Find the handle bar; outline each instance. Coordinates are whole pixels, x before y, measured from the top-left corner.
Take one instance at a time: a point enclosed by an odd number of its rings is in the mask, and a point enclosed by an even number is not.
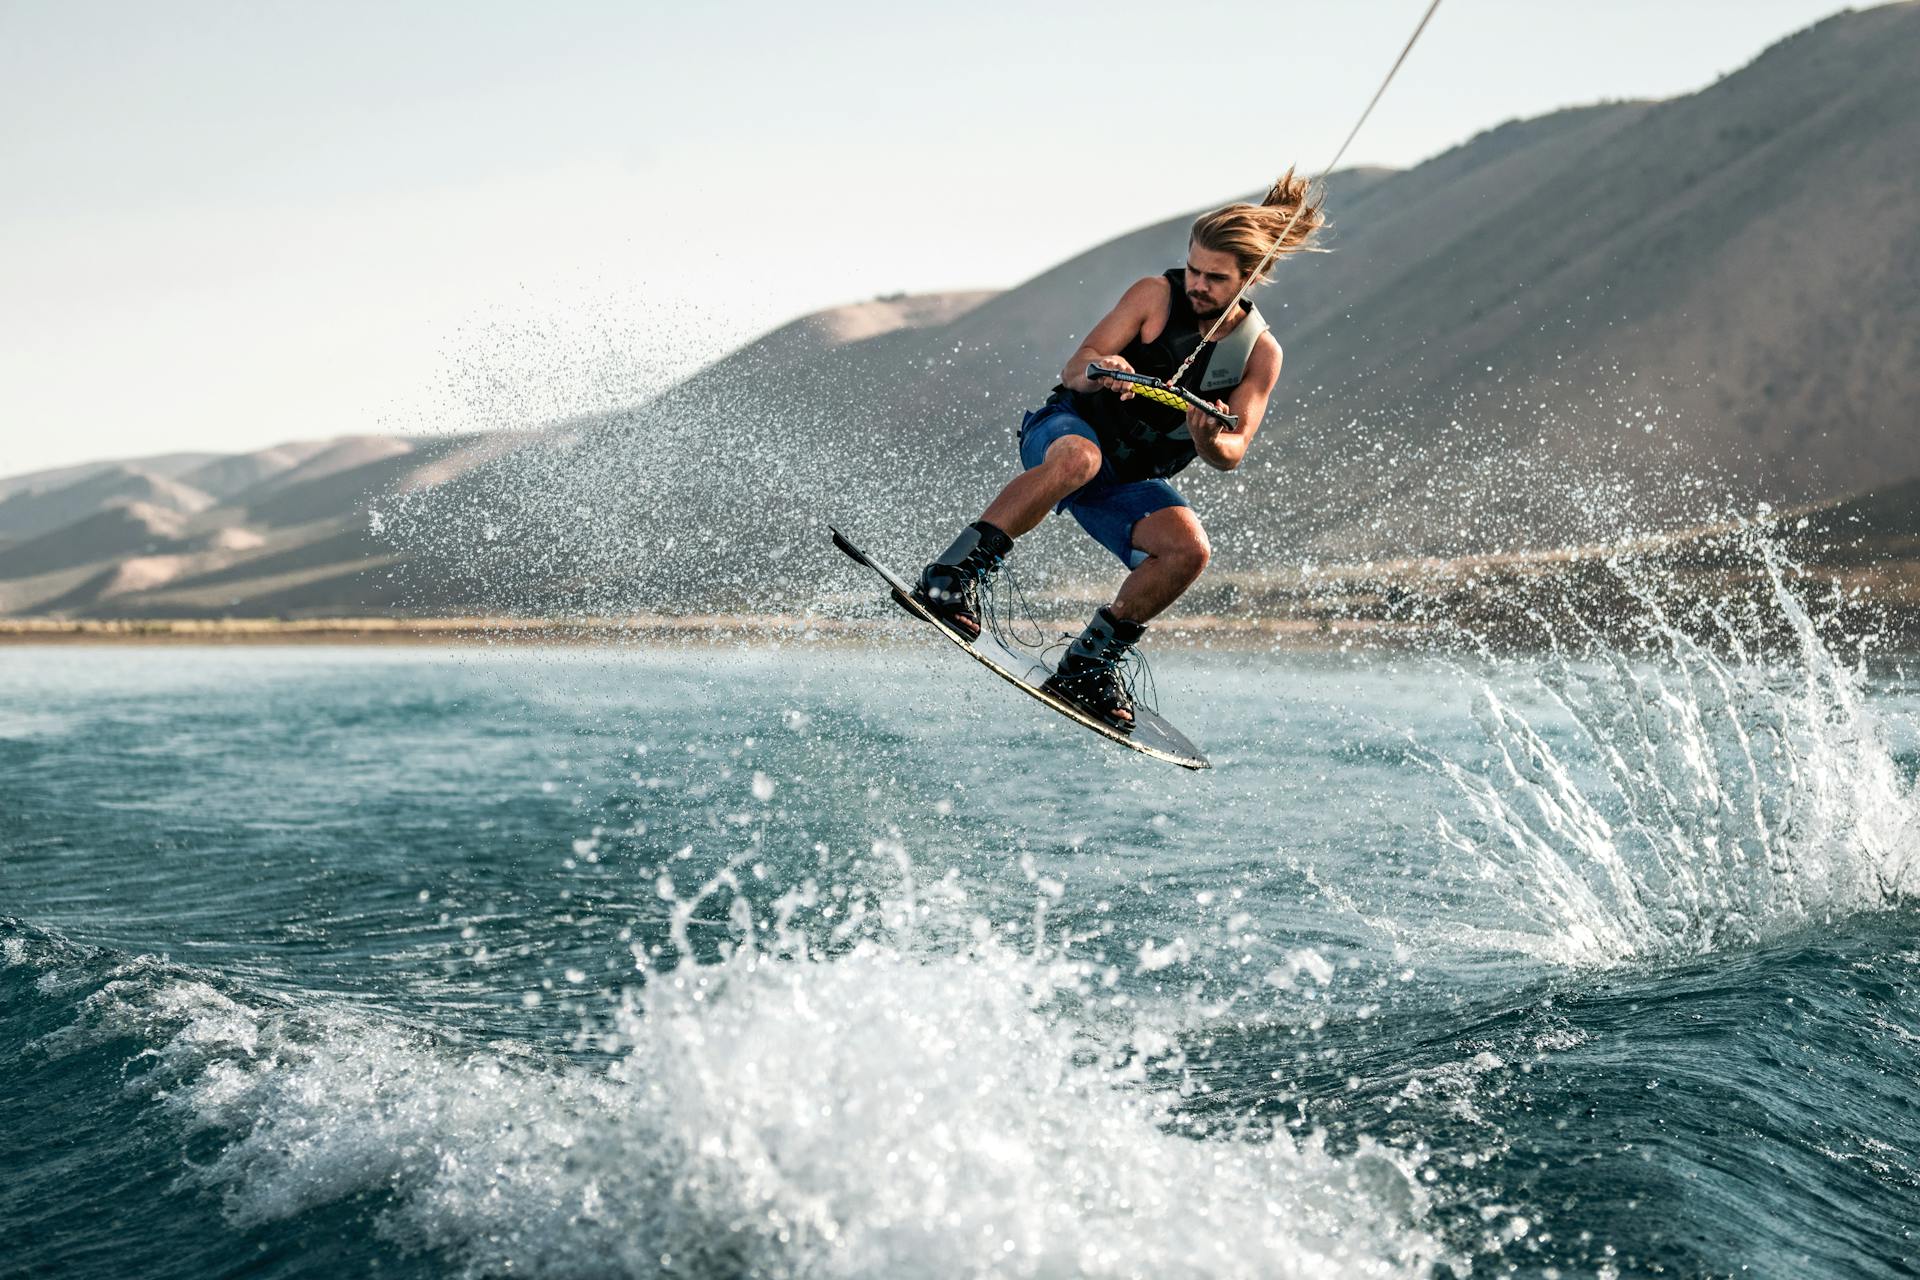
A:
[[[1237,415],[1223,413],[1187,389],[1170,385],[1161,379],[1132,372],[1111,369],[1090,362],[1084,376],[1090,380],[1107,379],[1132,385],[1137,394],[1161,404],[1176,408],[1196,408],[1220,423],[1230,431],[1237,431],[1239,424]]]

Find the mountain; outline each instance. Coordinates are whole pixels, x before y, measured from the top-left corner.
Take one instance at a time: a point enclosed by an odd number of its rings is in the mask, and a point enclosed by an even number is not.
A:
[[[1179,481],[1208,524],[1220,582],[1412,557],[1509,557],[1716,525],[1763,502],[1804,512],[1839,556],[1911,556],[1920,543],[1894,532],[1920,474],[1920,75],[1920,0],[1823,20],[1701,92],[1667,101],[1601,103],[1498,126],[1408,171],[1346,170],[1328,178],[1329,252],[1288,259],[1257,298],[1287,353],[1280,387],[1245,466],[1228,476],[1195,465]],[[1061,363],[1130,281],[1179,262],[1193,211],[1107,241],[1005,292],[881,298],[800,318],[630,410],[510,433],[432,441],[361,435],[226,458],[190,454],[0,480],[0,611],[183,617],[203,613],[812,610],[851,586],[823,545],[823,524],[837,522],[903,569],[944,541],[1013,473],[1013,430],[1056,380]],[[1061,520],[1022,542],[1018,564],[1039,591],[1110,579],[1117,568]]]
[[[263,501],[286,491],[301,489],[323,480],[352,475],[369,466],[412,454],[416,449],[411,441],[389,436],[356,435],[323,442],[293,465],[264,475],[259,481],[231,496],[228,501],[257,508]]]
[[[294,469],[328,447],[329,441],[306,441],[289,443],[245,454],[212,456],[179,477],[183,482],[219,499],[227,499]]]
[[[96,513],[113,506],[135,503],[180,515],[193,515],[213,505],[215,499],[200,490],[157,474],[125,465],[110,465],[90,472],[70,483],[45,490],[23,489],[0,500],[0,536],[14,539],[29,538],[52,531],[82,514]]]
[[[0,500],[23,492],[59,489],[116,467],[139,471],[171,479],[180,479],[196,488],[200,487],[191,477],[191,472],[221,455],[201,452],[156,455],[126,460],[93,462],[34,472],[0,476]]]
[[[1815,503],[1920,472],[1920,431],[1914,431],[1920,336],[1920,3],[1839,14],[1776,45],[1705,91],[1669,101],[1608,103],[1501,126],[1405,172],[1344,171],[1328,181],[1332,252],[1289,259],[1259,299],[1287,353],[1281,386],[1245,468],[1228,478],[1194,466],[1181,480],[1216,534],[1216,563],[1415,548],[1448,555],[1594,539],[1611,528],[1695,522],[1703,491],[1721,502]],[[709,368],[608,434],[608,453],[637,438],[669,442],[693,467],[737,474],[737,461],[700,438],[713,421],[790,484],[795,507],[841,511],[855,494],[889,540],[923,547],[978,506],[1014,464],[1010,441],[1021,411],[1043,399],[1067,355],[1129,281],[1180,261],[1189,213],[1097,247],[940,325],[845,344],[801,365],[763,366],[752,347]]]
[[[821,358],[848,345],[900,331],[926,329],[948,325],[995,296],[995,291],[965,291],[919,295],[897,294],[819,311],[785,324],[756,340],[746,350],[756,371],[763,374]]]
[[[423,476],[457,477],[473,465],[462,456],[496,457],[498,441],[465,437],[418,441],[389,437],[356,436],[317,442],[298,442],[249,454],[197,459],[185,472],[224,496],[120,466],[92,467],[78,481],[42,490],[23,488],[0,505],[14,527],[40,530],[0,546],[0,614],[82,617],[179,617],[351,615],[400,608],[402,594],[431,591],[431,579],[417,578],[371,530],[373,507]],[[165,499],[164,503],[131,497],[137,493]]]
[[[188,518],[181,513],[142,502],[127,502],[110,506],[56,530],[0,549],[0,578],[24,578],[81,566],[102,560],[148,554],[175,546],[188,525]]]

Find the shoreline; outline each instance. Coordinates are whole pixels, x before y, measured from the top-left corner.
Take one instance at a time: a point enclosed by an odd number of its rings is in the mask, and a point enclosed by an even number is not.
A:
[[[125,619],[102,620],[0,619],[0,647],[31,645],[56,646],[189,645],[293,646],[326,644],[383,646],[539,644],[572,646],[637,642],[700,645],[748,643],[801,644],[900,643],[916,632],[908,618],[813,618],[792,615],[710,614],[563,621],[525,618]],[[1237,619],[1201,615],[1167,621],[1156,629],[1156,639],[1189,648],[1344,649],[1357,644],[1406,649],[1433,630],[1425,625],[1368,619]],[[1064,618],[1041,626],[1066,632],[1079,625]]]
[[[908,647],[927,642],[921,626],[903,615],[866,618],[710,614],[571,620],[472,617],[400,619],[386,618],[94,620],[0,619],[0,652],[9,648],[246,647],[536,648],[653,647],[696,649],[763,647]],[[1192,652],[1395,656],[1478,653],[1513,656],[1546,651],[1554,644],[1495,625],[1480,633],[1443,622],[1363,616],[1279,616],[1259,618],[1198,614],[1160,621],[1151,636],[1156,649]],[[1861,660],[1902,662],[1920,659],[1920,633],[1909,627],[1823,633],[1822,640]],[[1044,635],[1067,638],[1081,623],[1064,615],[1037,623]],[[1761,650],[1777,655],[1794,646],[1789,635],[1755,636]],[[1704,637],[1710,648],[1726,637]]]

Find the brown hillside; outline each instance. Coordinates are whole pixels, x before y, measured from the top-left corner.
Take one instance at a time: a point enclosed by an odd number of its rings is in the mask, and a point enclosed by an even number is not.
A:
[[[1920,350],[1920,88],[1920,3],[1839,15],[1785,41],[1706,91],[1668,102],[1600,105],[1500,127],[1405,173],[1338,173],[1329,184],[1333,253],[1288,261],[1260,300],[1286,350],[1286,368],[1263,436],[1240,474],[1227,479],[1194,466],[1182,479],[1216,531],[1220,559],[1413,547],[1451,553],[1590,540],[1615,525],[1698,522],[1696,475],[1715,502],[1815,502],[1920,471],[1915,412]],[[1097,247],[943,325],[848,345],[773,378],[743,379],[754,350],[715,367],[607,433],[610,449],[637,437],[674,439],[715,476],[729,474],[734,458],[699,454],[698,424],[717,417],[786,484],[799,510],[844,511],[852,501],[893,540],[920,545],[985,497],[1012,465],[1011,439],[1021,411],[1042,399],[1066,356],[1128,281],[1178,261],[1190,214]],[[850,424],[890,426],[887,450],[877,456]]]
[[[1194,465],[1179,480],[1213,533],[1214,572],[1255,574],[1327,559],[1510,554],[1718,524],[1734,511],[1822,502],[1918,473],[1915,235],[1919,227],[1920,3],[1839,15],[1780,44],[1710,89],[1674,101],[1603,104],[1504,125],[1408,171],[1337,173],[1327,182],[1333,252],[1286,261],[1260,301],[1287,353],[1281,386],[1246,466],[1229,476]],[[942,324],[841,344],[808,361],[773,357],[788,339],[746,347],[650,403],[578,428],[565,448],[472,470],[410,530],[507,607],[690,607],[715,600],[804,608],[838,569],[812,552],[829,521],[902,568],[936,548],[1012,473],[1019,416],[1044,398],[1065,358],[1129,281],[1180,261],[1191,212],[1101,245]],[[1062,520],[1022,543],[1021,564],[1035,574],[1110,578],[1115,567]]]
[[[232,495],[229,500],[243,506],[256,506],[273,495],[356,470],[371,464],[409,454],[415,447],[409,440],[388,436],[354,435],[328,441],[292,466],[275,471],[248,488]]]
[[[183,481],[221,500],[227,499],[290,471],[331,447],[331,441],[306,441],[284,444],[246,454],[214,457],[181,476]]]
[[[35,537],[117,505],[136,503],[180,515],[194,515],[213,505],[214,499],[200,490],[156,474],[120,465],[113,465],[92,472],[69,484],[46,490],[24,490],[0,501],[0,535],[18,539]]]
[[[176,548],[189,520],[181,513],[139,502],[117,504],[58,529],[0,550],[0,578],[22,578],[52,573],[123,556],[152,554]]]
[[[777,328],[748,345],[756,372],[763,373],[818,359],[838,349],[887,334],[947,325],[995,296],[991,290],[914,295],[895,295],[818,311]]]
[[[116,467],[148,473],[193,484],[190,475],[195,469],[222,456],[204,451],[166,454],[110,461],[99,461],[32,472],[0,476],[0,499],[31,491],[48,491],[63,488]],[[0,452],[0,468],[6,464],[5,455]]]
[[[1872,558],[1911,554],[1920,458],[1920,74],[1920,0],[1826,19],[1702,92],[1669,101],[1600,104],[1500,126],[1407,171],[1344,171],[1328,180],[1331,253],[1289,260],[1258,300],[1287,353],[1280,388],[1245,467],[1228,476],[1194,465],[1178,481],[1207,522],[1222,583],[1338,562],[1508,557],[1716,526],[1765,499]],[[368,435],[166,471],[103,465],[0,484],[0,554],[132,501],[179,516],[177,549],[103,551],[110,540],[36,549],[20,565],[66,567],[0,578],[0,609],[143,614],[358,611],[811,609],[846,585],[821,536],[830,520],[903,569],[944,541],[1014,470],[1013,434],[1023,411],[1043,400],[1066,356],[1130,281],[1179,262],[1192,210],[1096,247],[1003,293],[880,299],[800,319],[733,353],[654,400],[620,413],[474,440],[414,441]],[[1116,567],[1064,521],[1050,521],[1018,554],[1042,585],[1111,579]],[[179,557],[108,577],[127,558]]]

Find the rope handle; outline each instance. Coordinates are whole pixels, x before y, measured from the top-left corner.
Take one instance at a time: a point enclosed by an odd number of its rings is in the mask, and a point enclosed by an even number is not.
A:
[[[1146,375],[1108,368],[1095,363],[1089,363],[1084,376],[1090,380],[1106,379],[1131,385],[1135,394],[1160,404],[1177,409],[1196,408],[1221,424],[1229,431],[1238,431],[1239,419],[1237,415],[1220,412],[1209,403],[1187,389],[1170,385],[1163,380]]]

